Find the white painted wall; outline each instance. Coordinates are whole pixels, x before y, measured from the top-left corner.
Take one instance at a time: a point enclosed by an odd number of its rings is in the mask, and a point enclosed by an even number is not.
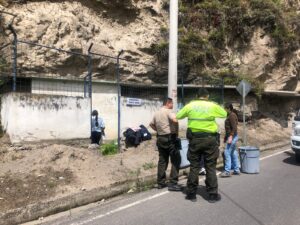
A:
[[[98,110],[100,116],[104,119],[106,135],[106,139],[117,139],[118,133],[118,104],[117,85],[113,84],[93,83],[93,88],[92,101],[93,109]],[[142,124],[148,127],[149,124],[155,111],[161,108],[162,102],[156,100],[152,100],[142,99],[142,106],[126,106],[127,98],[122,96],[121,101],[121,134],[129,127],[137,127]]]
[[[90,100],[78,97],[73,97],[53,96],[29,94],[9,93],[2,96],[1,117],[3,128],[8,134],[13,143],[25,141],[35,141],[44,140],[63,139],[90,138]]]
[[[118,97],[117,90],[117,86],[113,84],[109,84],[93,83],[92,96],[92,108],[98,111],[100,117],[102,117],[104,121],[106,129],[105,130],[106,135],[106,139],[116,139],[118,135],[118,110],[117,95]]]
[[[105,125],[106,139],[116,139],[118,134],[118,118],[117,85],[115,84],[95,82],[93,83],[92,98],[92,109],[98,110],[99,114],[104,120]],[[142,124],[146,126],[151,132],[155,132],[148,126],[154,114],[162,105],[162,101],[155,99],[142,99],[142,106],[130,106],[126,105],[127,97],[121,97],[121,134],[129,127],[137,127]],[[83,96],[84,89],[83,82],[79,82],[59,80],[40,80],[36,79],[32,81],[32,93],[53,95],[76,96]],[[180,128],[184,133],[187,127],[187,119],[178,121]],[[223,126],[223,120],[217,121],[222,128]],[[135,97],[139,99],[139,96]]]
[[[118,111],[117,86],[116,84],[102,83],[94,82],[92,90],[92,109],[98,110],[99,114],[103,119],[106,127],[105,131],[106,135],[106,139],[116,139],[118,135]],[[121,135],[129,127],[137,127],[142,124],[149,128],[153,132],[149,126],[148,126],[155,112],[162,106],[162,102],[158,100],[152,100],[142,99],[142,106],[130,106],[126,105],[127,97],[121,97]],[[32,82],[32,93],[39,94],[74,96],[83,96],[84,88],[83,83],[71,81],[59,80],[46,80],[34,79]],[[181,122],[181,127],[186,127],[186,121]],[[139,99],[139,96],[135,97]]]

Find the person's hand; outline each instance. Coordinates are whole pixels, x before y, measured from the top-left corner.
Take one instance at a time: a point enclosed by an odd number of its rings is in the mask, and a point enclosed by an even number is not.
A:
[[[232,143],[233,136],[232,138],[231,134],[228,138],[227,143],[230,144]]]

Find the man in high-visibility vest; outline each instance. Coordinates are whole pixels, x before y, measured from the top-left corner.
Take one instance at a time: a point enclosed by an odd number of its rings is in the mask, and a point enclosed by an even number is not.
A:
[[[190,162],[190,171],[187,182],[187,191],[186,199],[193,201],[196,201],[196,196],[199,180],[198,182],[198,177],[200,169],[200,161],[201,155],[203,153],[206,172],[206,178],[205,182],[207,191],[209,195],[209,202],[213,203],[221,199],[221,197],[218,193],[218,183],[216,173],[216,169],[217,159],[219,155],[218,126],[215,120],[217,118],[226,118],[227,113],[222,107],[215,103],[208,100],[209,98],[209,94],[207,90],[203,88],[198,90],[197,99],[192,101],[181,109],[177,114],[175,118],[179,119],[188,118],[188,122],[187,137],[189,141],[189,147],[187,155],[188,159]]]

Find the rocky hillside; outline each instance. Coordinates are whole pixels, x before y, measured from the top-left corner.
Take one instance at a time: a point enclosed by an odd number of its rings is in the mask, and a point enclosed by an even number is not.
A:
[[[235,78],[225,79],[228,84],[235,82],[240,79],[245,78],[261,89],[270,90],[279,90],[300,91],[300,0],[295,0],[180,0],[179,27],[179,69],[184,75],[186,83],[199,83],[199,76],[231,76]],[[2,0],[2,8],[17,15],[14,24],[20,39],[74,51],[86,53],[90,43],[94,43],[93,52],[112,56],[116,56],[121,49],[125,50],[123,57],[135,61],[166,66],[168,53],[168,0],[110,0],[62,1],[16,1]],[[24,49],[19,53],[23,55],[19,61],[23,68],[34,65],[40,72],[51,73],[58,76],[65,76],[74,72],[74,68],[83,76],[86,71],[86,58],[82,58],[74,63],[70,63],[70,56],[63,54],[55,54],[44,49]],[[126,62],[122,62],[122,72],[124,80],[153,83],[165,81],[167,72],[150,67]],[[115,60],[99,57],[94,60],[94,77],[101,79],[114,79]],[[6,22],[10,16],[5,16]]]
[[[92,51],[101,54],[112,56],[116,56],[121,49],[125,51],[122,57],[132,60],[151,64],[156,62],[156,57],[152,54],[148,54],[152,44],[157,42],[160,37],[160,28],[166,26],[167,16],[166,11],[162,10],[162,4],[160,0],[154,1],[133,1],[129,0],[125,1],[113,0],[102,1],[90,0],[84,0],[80,1],[8,1],[5,10],[12,12],[18,16],[14,21],[14,26],[18,34],[19,39],[73,51],[86,53],[89,46],[93,41],[94,45]],[[66,76],[74,71],[75,66],[81,73],[75,75],[82,75],[86,72],[87,60],[84,58],[78,58],[74,63],[70,63],[72,56],[64,54],[58,54],[47,49],[41,48],[28,49],[26,45],[21,44],[19,48],[19,65],[21,65],[24,71],[31,71],[27,68],[34,66],[39,69],[38,73],[50,71],[51,75],[56,74],[62,76]],[[101,57],[95,57],[94,76],[98,78],[113,79],[115,68],[115,60]],[[123,63],[124,70],[127,75],[125,79],[130,79],[135,78],[140,81],[148,80],[147,75],[150,69],[143,66],[138,66],[133,64]],[[10,16],[5,16],[6,21],[10,21]],[[60,72],[63,68],[64,74]]]

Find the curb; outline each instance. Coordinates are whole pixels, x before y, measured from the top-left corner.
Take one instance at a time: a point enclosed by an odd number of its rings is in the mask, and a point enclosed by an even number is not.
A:
[[[115,183],[109,186],[105,187],[95,188],[91,190],[78,193],[45,202],[32,204],[24,207],[11,210],[0,214],[0,225],[17,224],[23,223],[35,220],[41,217],[49,216],[49,215],[72,209],[73,208],[85,205],[95,202],[110,198],[126,193],[133,188],[142,191],[144,187],[153,187],[156,182],[156,173],[151,175],[147,176]],[[274,143],[265,145],[259,148],[261,152],[268,151],[290,145],[290,141],[282,141]],[[217,168],[220,169],[223,165],[223,161],[222,157],[219,157]],[[181,169],[179,175],[182,176],[187,173],[185,169]]]

